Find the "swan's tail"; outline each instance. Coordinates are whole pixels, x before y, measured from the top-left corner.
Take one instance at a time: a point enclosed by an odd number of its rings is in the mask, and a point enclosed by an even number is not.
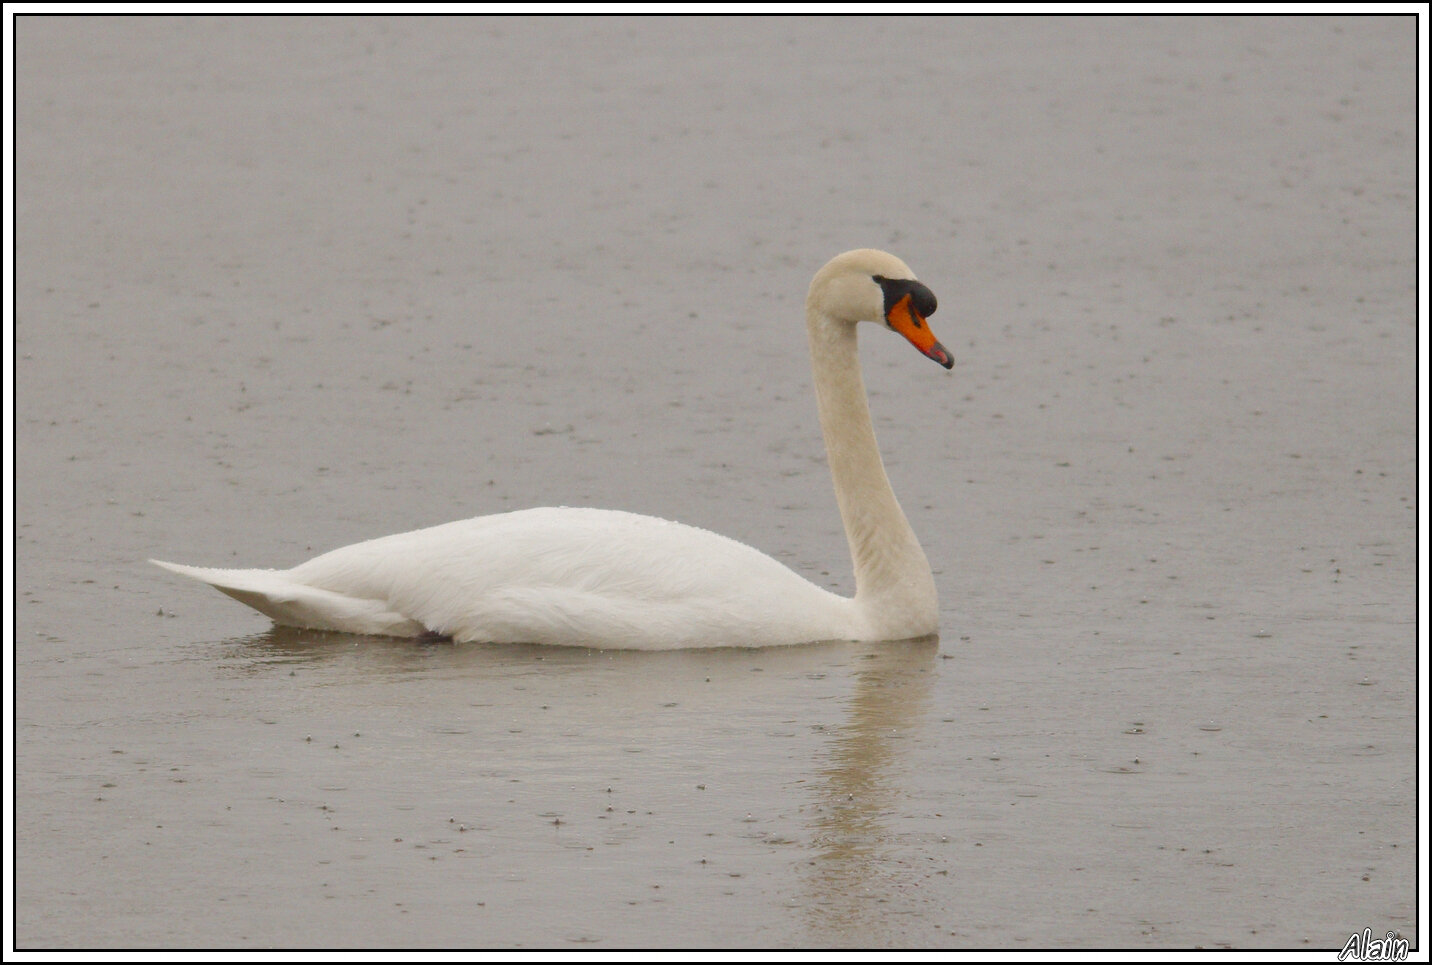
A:
[[[428,628],[402,614],[393,612],[384,601],[352,597],[295,581],[288,571],[261,569],[229,569],[196,567],[154,560],[149,561],[154,564],[177,574],[206,583],[262,613],[282,625],[312,629],[406,637],[424,635]]]

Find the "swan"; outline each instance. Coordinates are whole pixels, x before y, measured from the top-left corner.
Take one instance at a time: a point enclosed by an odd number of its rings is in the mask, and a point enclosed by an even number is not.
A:
[[[806,301],[806,322],[820,423],[857,582],[853,599],[820,588],[752,547],[709,531],[649,516],[586,508],[538,508],[473,518],[349,545],[285,570],[204,568],[150,560],[166,570],[207,583],[285,626],[399,637],[435,635],[463,642],[518,642],[614,649],[658,650],[723,646],[773,646],[832,640],[898,640],[934,634],[938,623],[937,593],[929,563],[891,488],[877,446],[857,354],[857,322],[874,321],[903,335],[924,355],[949,369],[954,360],[931,332],[925,319],[936,310],[936,297],[898,257],[872,248],[838,254],[814,275]]]

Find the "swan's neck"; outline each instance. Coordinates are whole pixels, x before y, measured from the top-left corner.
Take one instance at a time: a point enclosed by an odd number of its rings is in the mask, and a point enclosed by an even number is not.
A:
[[[884,468],[875,437],[859,363],[856,324],[833,319],[811,306],[806,310],[820,420],[837,498],[851,552],[856,580],[856,605],[890,638],[934,633],[938,615],[936,592],[928,561],[895,497]]]

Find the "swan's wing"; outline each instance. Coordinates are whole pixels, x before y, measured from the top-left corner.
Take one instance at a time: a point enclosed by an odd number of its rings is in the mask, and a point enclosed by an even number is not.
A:
[[[286,626],[392,636],[420,636],[427,630],[422,624],[391,610],[384,600],[349,596],[294,581],[288,571],[257,569],[231,569],[203,568],[152,560],[154,564],[172,572],[206,583]]]
[[[615,511],[567,508],[545,508],[475,518],[343,547],[287,571],[286,578],[351,599],[381,600],[390,611],[458,640],[543,643],[648,649],[701,646],[795,643],[850,635],[851,602],[811,584],[774,559],[727,537],[667,520]]]

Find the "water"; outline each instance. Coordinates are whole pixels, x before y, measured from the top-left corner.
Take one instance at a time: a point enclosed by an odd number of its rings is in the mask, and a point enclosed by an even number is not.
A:
[[[1415,126],[1410,19],[990,20],[25,19],[18,22],[15,607],[15,943],[20,947],[448,947],[1341,948],[1351,933],[1398,931],[1416,945]],[[593,505],[677,518],[752,543],[824,585],[850,592],[849,566],[816,426],[799,306],[812,271],[837,251],[870,244],[897,252],[941,298],[932,326],[957,359],[951,375],[872,327],[861,348],[891,479],[934,565],[944,604],[937,641],[654,654],[420,643],[277,630],[233,601],[146,565],[149,556],[207,565],[286,565],[356,540],[487,512],[550,504]]]

